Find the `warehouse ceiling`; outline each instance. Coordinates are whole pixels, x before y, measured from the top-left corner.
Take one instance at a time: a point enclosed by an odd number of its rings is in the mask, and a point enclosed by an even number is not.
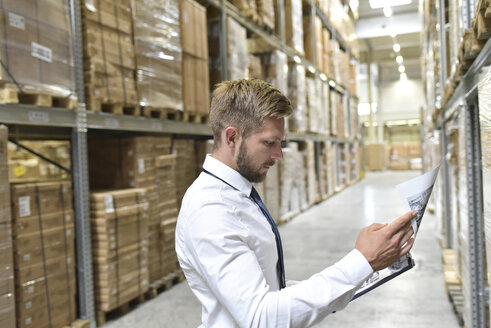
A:
[[[388,17],[385,16],[383,8],[372,9],[369,4],[369,0],[359,0],[359,19],[356,24],[357,33],[359,38],[360,48],[360,61],[363,63],[371,62],[379,64],[380,72],[380,78],[384,80],[389,80],[398,79],[400,75],[399,68],[399,63],[395,61],[397,56],[401,55],[403,59],[403,64],[408,78],[413,79],[421,79],[421,47],[420,38],[421,24],[418,11],[418,0],[412,0],[410,4],[406,5],[391,7],[392,15]],[[396,43],[400,45],[400,52],[395,52],[393,47]]]

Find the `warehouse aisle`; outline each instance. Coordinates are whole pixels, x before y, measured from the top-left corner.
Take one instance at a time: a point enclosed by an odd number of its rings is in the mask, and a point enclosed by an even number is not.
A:
[[[330,265],[353,248],[359,229],[375,221],[391,220],[405,212],[394,188],[395,185],[417,175],[417,172],[378,172],[367,174],[366,178],[326,201],[308,210],[280,228],[284,248],[287,278],[291,280],[302,280]],[[344,310],[330,316],[316,327],[382,328],[387,327],[409,328],[418,327],[438,327],[455,328],[459,327],[456,317],[446,295],[443,277],[440,246],[437,237],[437,223],[434,216],[426,213],[419,234],[412,252],[416,262],[416,267],[396,279],[353,302]],[[178,327],[197,327],[200,322],[200,305],[184,282],[150,300],[118,320],[108,322],[104,327],[109,328],[144,327],[149,328]]]

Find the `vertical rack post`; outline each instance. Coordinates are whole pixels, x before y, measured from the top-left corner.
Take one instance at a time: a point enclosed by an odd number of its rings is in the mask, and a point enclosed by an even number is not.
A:
[[[76,126],[72,132],[72,176],[74,192],[74,203],[75,213],[76,235],[77,273],[79,314],[81,318],[90,320],[92,328],[96,327],[95,318],[92,261],[92,249],[90,225],[89,198],[88,160],[87,153],[87,122],[84,83],[82,37],[81,9],[79,0],[70,0],[70,11],[72,26],[72,31],[76,89],[78,97],[77,119]]]
[[[441,147],[443,170],[443,207],[444,211],[443,215],[445,219],[445,223],[446,243],[446,248],[451,248],[455,246],[452,242],[453,240],[452,220],[450,206],[450,183],[449,166],[446,154],[448,149],[448,137],[446,133],[446,123],[448,122],[442,121],[442,142]]]
[[[220,0],[220,31],[219,35],[220,53],[220,58],[222,70],[222,81],[226,81],[229,79],[228,74],[228,61],[227,56],[228,40],[227,21],[227,17],[225,4],[225,0]]]
[[[481,328],[487,327],[486,318],[487,293],[485,286],[486,272],[485,268],[484,233],[483,229],[484,225],[482,194],[482,175],[480,140],[479,115],[477,104],[477,98],[474,98],[474,102],[469,104],[465,111],[466,130],[467,174],[467,184],[469,216],[469,252],[470,266],[469,270],[470,274],[472,314],[472,327]]]

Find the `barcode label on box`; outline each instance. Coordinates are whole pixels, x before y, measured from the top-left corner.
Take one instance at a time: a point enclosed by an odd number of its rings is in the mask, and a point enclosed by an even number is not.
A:
[[[24,30],[25,30],[25,19],[23,16],[16,14],[12,12],[9,12],[9,24],[14,27]]]
[[[35,42],[32,42],[31,53],[32,56],[41,60],[51,63],[52,61],[52,50],[49,48],[41,45]]]
[[[138,161],[138,171],[141,175],[142,174],[145,172],[145,163],[143,158],[139,158]]]
[[[105,205],[105,209],[107,213],[111,213],[114,212],[114,207],[113,196],[109,195],[110,196],[105,196],[104,201]]]
[[[31,216],[30,203],[30,196],[21,196],[23,197],[19,197],[19,217]]]

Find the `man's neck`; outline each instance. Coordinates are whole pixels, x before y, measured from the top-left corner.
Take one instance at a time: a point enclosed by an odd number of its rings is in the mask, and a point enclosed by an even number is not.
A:
[[[237,171],[237,167],[233,158],[234,157],[229,154],[224,154],[224,152],[219,149],[215,149],[212,153],[211,156],[215,159],[223,163],[233,169]]]

